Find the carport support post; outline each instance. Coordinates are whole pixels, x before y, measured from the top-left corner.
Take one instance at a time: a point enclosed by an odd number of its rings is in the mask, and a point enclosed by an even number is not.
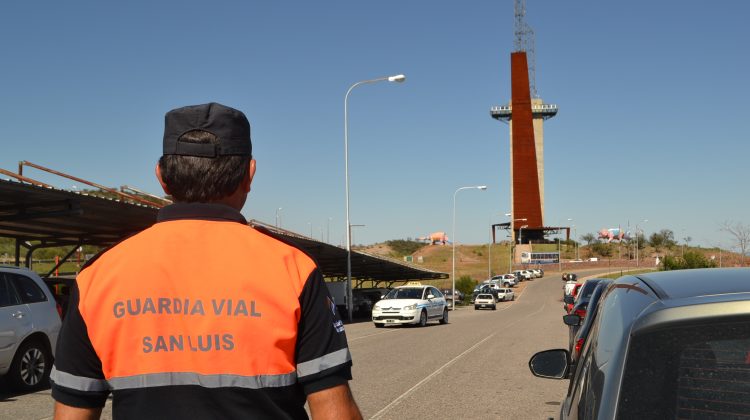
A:
[[[20,267],[20,256],[21,240],[20,238],[16,238],[15,243],[15,266]]]

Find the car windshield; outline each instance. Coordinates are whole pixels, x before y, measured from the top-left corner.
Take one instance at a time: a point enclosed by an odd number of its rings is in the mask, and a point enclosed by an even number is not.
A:
[[[488,294],[481,294],[477,296],[479,297],[477,298],[482,299],[493,299],[493,296]]]
[[[385,299],[421,299],[423,288],[397,288],[390,291],[385,297]]]

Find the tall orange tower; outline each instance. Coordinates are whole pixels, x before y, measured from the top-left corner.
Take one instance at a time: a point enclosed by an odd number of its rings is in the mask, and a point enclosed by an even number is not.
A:
[[[544,169],[543,148],[544,144],[543,125],[544,121],[555,116],[558,109],[556,105],[546,104],[536,95],[533,30],[525,23],[525,0],[515,0],[515,51],[511,53],[511,103],[506,106],[493,107],[490,112],[492,117],[508,124],[510,129],[511,212],[511,227],[513,240],[517,242],[518,234],[522,232],[522,242],[543,240],[545,229],[544,222]]]

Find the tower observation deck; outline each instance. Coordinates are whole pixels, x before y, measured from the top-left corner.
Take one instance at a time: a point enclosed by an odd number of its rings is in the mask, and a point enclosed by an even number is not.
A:
[[[553,104],[536,103],[532,103],[532,114],[534,119],[540,118],[546,120],[556,116],[558,109],[557,105]],[[511,104],[506,106],[493,106],[490,111],[490,114],[492,118],[506,122],[510,121],[512,116],[512,108]]]

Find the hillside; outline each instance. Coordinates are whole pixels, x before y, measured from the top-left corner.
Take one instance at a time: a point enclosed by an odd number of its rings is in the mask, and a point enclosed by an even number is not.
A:
[[[475,281],[479,282],[488,278],[490,268],[493,275],[508,272],[509,258],[508,244],[494,244],[490,251],[486,245],[456,245],[456,277],[469,276]],[[569,263],[569,261],[576,258],[575,247],[562,245],[563,271],[572,271],[586,267],[608,267],[613,269],[637,267],[635,261],[631,256],[634,247],[612,243],[611,257],[605,257],[594,253],[592,247],[581,245],[578,251],[579,258],[586,260],[594,255],[600,259],[596,262]],[[713,249],[694,247],[675,247],[671,249],[660,249],[658,253],[650,247],[639,250],[640,267],[653,266],[656,256],[670,255],[679,257],[683,252],[692,251],[701,253],[718,264],[721,258],[722,267],[741,266],[739,254]],[[452,245],[424,245],[412,254],[414,264],[428,269],[452,274]],[[356,249],[371,254],[403,261],[403,258],[394,257],[397,253],[385,243],[380,243]],[[557,244],[534,245],[535,252],[557,251]],[[432,283],[439,287],[449,287],[451,283],[450,278]],[[558,264],[548,265],[548,271],[558,271]],[[491,253],[491,267],[488,258]],[[520,264],[513,267],[519,268]],[[422,257],[421,263],[418,257]]]

